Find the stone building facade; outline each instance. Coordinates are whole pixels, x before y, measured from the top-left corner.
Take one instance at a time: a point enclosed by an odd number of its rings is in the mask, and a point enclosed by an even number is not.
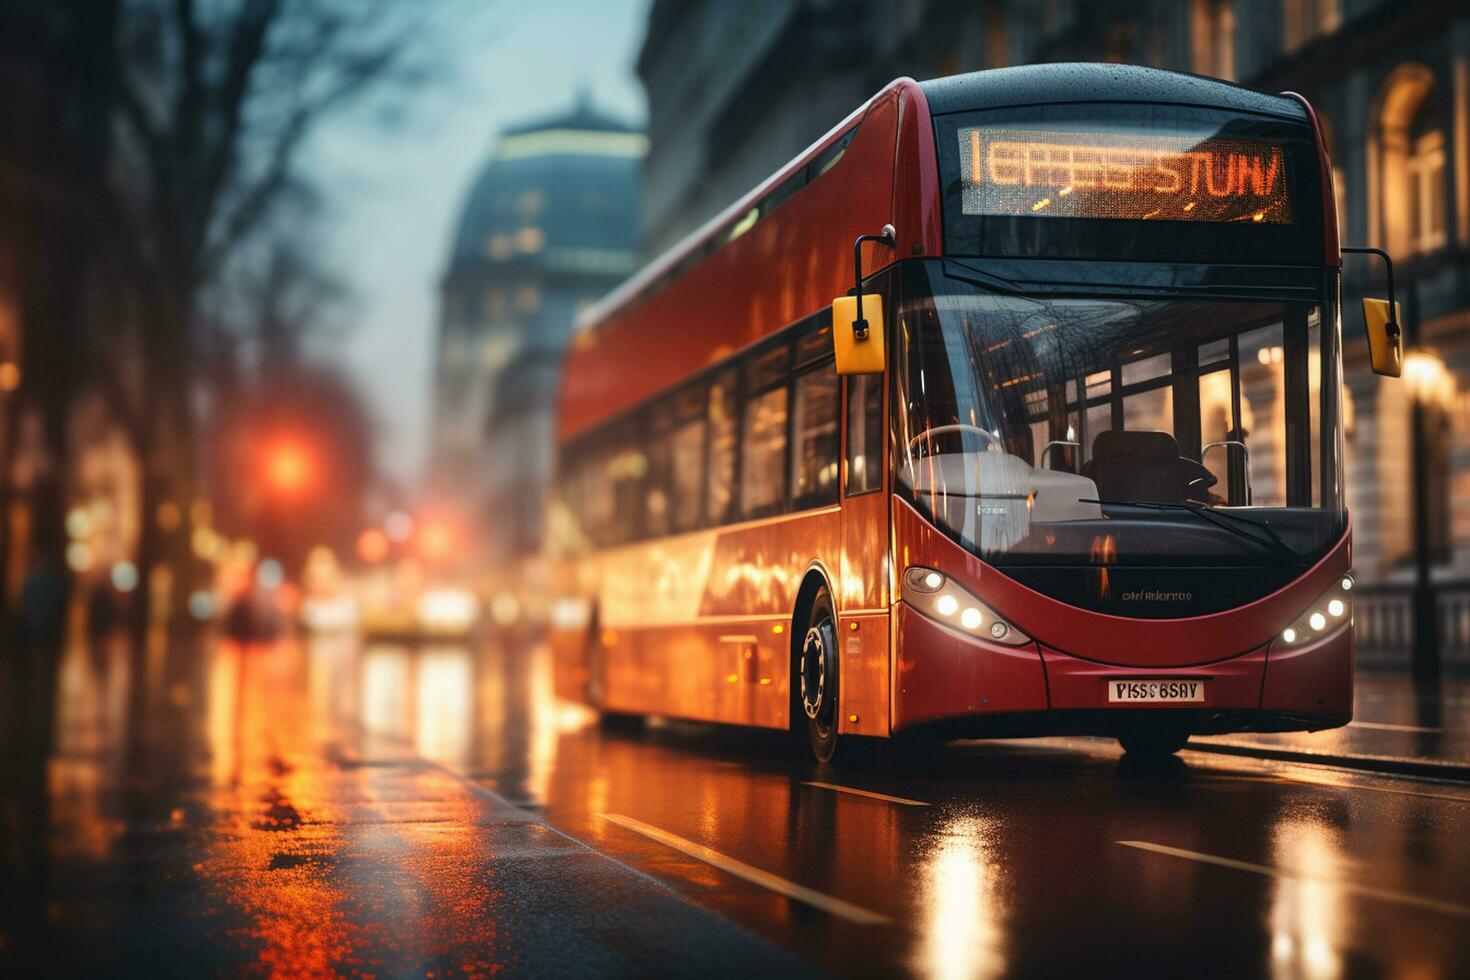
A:
[[[1470,578],[1470,6],[1450,0],[990,0],[917,0],[895,5],[871,0],[755,0],[742,4],[654,0],[637,69],[648,94],[651,145],[646,167],[642,243],[646,255],[666,248],[776,169],[895,76],[922,78],[1034,62],[1103,61],[1135,63],[1220,77],[1263,90],[1300,92],[1317,107],[1332,156],[1344,243],[1387,246],[1397,259],[1400,297],[1413,346],[1404,383],[1376,378],[1368,369],[1357,302],[1365,290],[1382,295],[1382,272],[1356,256],[1346,264],[1343,308],[1348,396],[1346,413],[1347,473],[1359,575],[1369,581],[1405,581],[1412,574],[1411,398],[1425,402],[1430,541],[1439,578]],[[1275,411],[1266,392],[1257,412]]]

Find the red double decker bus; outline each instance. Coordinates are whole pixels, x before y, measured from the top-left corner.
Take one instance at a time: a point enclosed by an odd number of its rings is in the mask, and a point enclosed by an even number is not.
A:
[[[1351,538],[1342,481],[1340,265],[1330,166],[1307,102],[1166,71],[1108,65],[1053,65],[996,70],[926,82],[896,80],[807,151],[586,315],[564,365],[558,479],[550,536],[562,577],[552,633],[558,692],[612,714],[672,716],[805,731],[820,761],[870,738],[910,732],[947,736],[1116,735],[1130,752],[1175,752],[1192,733],[1323,728],[1345,724],[1352,712]],[[1394,374],[1400,352],[1390,302],[1366,301],[1375,367]]]

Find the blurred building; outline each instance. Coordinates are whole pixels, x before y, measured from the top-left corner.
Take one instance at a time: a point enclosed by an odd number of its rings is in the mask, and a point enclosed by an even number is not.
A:
[[[1343,305],[1347,364],[1347,471],[1358,573],[1371,580],[1405,580],[1411,573],[1410,396],[1417,391],[1428,403],[1429,542],[1443,578],[1470,577],[1470,5],[1452,0],[1130,0],[917,0],[899,5],[866,0],[758,0],[738,5],[705,0],[654,0],[637,69],[648,96],[650,148],[644,179],[643,249],[649,254],[662,251],[761,181],[896,76],[923,78],[1025,63],[1064,61],[1128,62],[1216,76],[1268,91],[1297,91],[1312,101],[1322,119],[1333,158],[1344,243],[1384,245],[1396,256],[1405,319],[1418,348],[1403,384],[1378,378],[1369,372],[1356,302],[1366,288],[1382,294],[1380,271],[1359,258],[1347,263]]]
[[[434,499],[457,509],[484,532],[476,554],[492,572],[540,548],[544,493],[554,452],[553,412],[560,359],[577,313],[634,271],[639,173],[647,142],[641,131],[596,111],[585,97],[570,112],[506,130],[471,187],[458,224],[441,290],[430,483]]]

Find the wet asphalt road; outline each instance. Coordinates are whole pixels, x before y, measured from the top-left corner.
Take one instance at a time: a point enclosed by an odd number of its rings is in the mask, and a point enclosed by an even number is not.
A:
[[[548,658],[539,649],[367,646],[345,638],[253,648],[212,644],[160,688],[145,724],[129,721],[125,651],[106,647],[74,652],[62,667],[57,753],[47,768],[32,856],[14,869],[0,942],[0,972],[412,975],[902,975],[956,977],[1086,975],[1470,976],[1470,786],[1382,777],[1188,751],[1168,765],[1135,766],[1110,743],[1078,739],[904,747],[859,772],[814,766],[787,736],[671,723],[635,733],[604,731],[584,712],[551,700]]]

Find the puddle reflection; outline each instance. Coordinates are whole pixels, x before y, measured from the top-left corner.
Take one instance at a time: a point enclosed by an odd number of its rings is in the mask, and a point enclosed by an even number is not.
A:
[[[990,851],[994,829],[986,819],[966,817],[948,821],[920,863],[922,916],[914,963],[916,973],[944,980],[1003,976],[1006,969],[1004,941],[1003,898],[999,870]]]
[[[1305,820],[1287,820],[1273,832],[1272,864],[1301,877],[1276,879],[1269,918],[1271,933],[1271,972],[1274,977],[1303,977],[1309,980],[1330,980],[1343,974],[1342,950],[1348,909],[1343,891],[1330,883],[1347,872],[1340,833],[1321,823]]]

